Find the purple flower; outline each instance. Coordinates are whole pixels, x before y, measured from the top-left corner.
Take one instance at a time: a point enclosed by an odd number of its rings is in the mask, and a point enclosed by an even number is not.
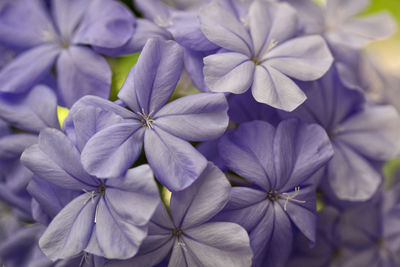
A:
[[[373,200],[340,210],[336,209],[331,206],[325,206],[318,217],[318,232],[316,245],[312,248],[308,247],[305,239],[300,237],[296,243],[294,252],[290,261],[288,267],[322,267],[329,266],[334,267],[338,266],[342,267],[363,266],[381,267],[383,266],[392,267],[399,266],[400,262],[399,254],[399,245],[400,232],[397,226],[400,221],[398,187],[380,194]]]
[[[129,107],[131,111],[111,102],[93,97],[83,98],[71,111],[72,117],[75,110],[89,106],[94,106],[105,111],[109,111],[124,119],[116,123],[114,119],[109,120],[108,126],[99,131],[89,139],[82,151],[82,164],[89,173],[98,177],[107,178],[119,176],[134,163],[141,151],[143,142],[147,159],[157,178],[160,182],[172,191],[182,190],[192,184],[202,172],[207,164],[207,160],[189,143],[184,140],[201,141],[214,139],[222,135],[228,125],[227,103],[224,95],[207,93],[186,96],[166,104],[172,93],[180,76],[182,65],[182,49],[175,42],[150,39],[146,45],[137,63],[130,73],[118,96]]]
[[[259,102],[264,103],[276,108],[291,111],[305,101],[306,97],[302,90],[295,84],[291,78],[306,81],[318,79],[328,70],[333,60],[329,50],[321,37],[315,35],[295,38],[298,28],[296,11],[288,5],[283,3],[273,3],[258,1],[254,1],[249,8],[248,25],[244,25],[235,15],[227,11],[214,1],[200,10],[201,29],[207,38],[224,49],[219,53],[204,58],[204,69],[205,83],[212,92],[229,92],[237,94],[243,93],[250,88],[255,99]]]
[[[31,213],[31,197],[26,190],[28,184],[32,177],[32,173],[21,164],[20,157],[23,151],[28,147],[37,142],[37,133],[42,129],[48,127],[59,128],[56,109],[56,97],[50,88],[42,85],[37,85],[27,94],[0,94],[0,117],[8,122],[2,126],[4,133],[0,135],[0,199],[4,200],[13,207],[23,212],[28,220]],[[25,132],[13,133],[8,128],[12,126]]]
[[[255,101],[250,91],[248,91],[239,95],[233,94],[229,95],[228,100],[229,105],[229,109],[228,114],[231,122],[238,124],[255,120],[261,120],[266,121],[276,126],[279,123],[280,119],[277,113],[276,109],[264,104]]]
[[[44,85],[37,85],[25,94],[0,94],[0,117],[16,128],[33,133],[39,133],[40,130],[46,128],[46,127],[59,128],[59,124],[57,116],[57,98],[52,89]]]
[[[231,188],[224,174],[210,162],[202,175],[189,187],[183,191],[172,193],[170,211],[170,216],[163,205],[159,206],[150,223],[148,236],[143,243],[137,256],[127,261],[113,262],[108,266],[153,266],[159,263],[169,256],[169,266],[192,267],[210,266],[221,267],[227,266],[238,267],[250,267],[252,254],[247,233],[243,228],[236,224],[227,222],[208,222],[228,203]]]
[[[272,266],[284,266],[292,248],[293,230],[293,225],[311,241],[315,242],[315,182],[312,175],[330,159],[333,153],[331,145],[325,132],[320,126],[303,124],[296,120],[287,120],[282,122],[275,128],[266,122],[256,121],[241,124],[235,132],[227,134],[221,140],[219,147],[220,154],[229,169],[252,183],[247,187],[233,187],[230,201],[221,213],[216,219],[231,221],[242,225],[249,233],[251,245],[254,253],[253,267],[264,266],[266,262]]]
[[[25,150],[21,158],[22,162],[37,176],[60,187],[71,190],[81,191],[82,193],[65,206],[54,218],[39,241],[40,248],[51,260],[64,259],[78,255],[83,251],[108,258],[125,259],[134,256],[147,233],[147,224],[159,202],[158,190],[150,169],[148,165],[143,165],[127,171],[123,176],[113,179],[99,179],[86,173],[81,164],[79,152],[72,142],[61,132],[55,129],[46,129],[41,131],[38,143]]]
[[[320,34],[326,39],[330,46],[335,47],[341,46],[350,47],[356,49],[361,49],[371,42],[388,38],[396,32],[396,25],[391,15],[387,12],[381,12],[377,14],[362,17],[356,16],[366,8],[370,2],[369,0],[354,0],[350,1],[342,0],[327,0],[325,4],[320,7],[312,1],[302,0],[289,0],[288,2],[294,6],[299,11],[300,19],[304,27],[304,31],[308,34]]]
[[[357,88],[350,88],[342,82],[337,72],[336,65],[321,79],[314,82],[301,84],[302,89],[307,93],[308,100],[294,112],[281,114],[285,117],[295,117],[307,122],[320,124],[327,132],[332,142],[335,153],[333,158],[327,165],[322,182],[327,184],[339,199],[351,201],[364,201],[370,199],[376,192],[382,181],[382,176],[379,169],[380,163],[396,157],[400,150],[400,143],[398,139],[400,132],[400,119],[398,113],[393,107],[386,105],[365,105],[365,100],[361,90]]]
[[[111,79],[111,71],[105,59],[85,45],[96,47],[116,48],[125,44],[132,35],[134,18],[130,11],[117,1],[101,0],[82,1],[78,0],[67,1],[55,0],[51,2],[51,10],[47,10],[47,8],[41,0],[15,0],[6,4],[0,11],[0,40],[15,48],[27,49],[7,65],[0,71],[1,92],[24,92],[30,88],[48,74],[52,67],[56,66],[59,100],[62,105],[70,106],[79,98],[88,94],[95,95],[107,98],[109,94]]]
[[[45,227],[38,224],[22,227],[16,231],[6,239],[0,243],[0,263],[12,267],[26,266],[29,267],[49,267],[54,266],[52,262],[42,253],[37,243],[40,236],[43,232]]]
[[[16,208],[20,211],[24,212],[23,217],[29,221],[31,213],[31,196],[27,193],[26,188],[29,182],[32,177],[32,173],[21,164],[20,157],[23,151],[28,147],[37,142],[37,136],[32,134],[22,133],[12,134],[0,137],[0,199],[11,205],[11,207]]]

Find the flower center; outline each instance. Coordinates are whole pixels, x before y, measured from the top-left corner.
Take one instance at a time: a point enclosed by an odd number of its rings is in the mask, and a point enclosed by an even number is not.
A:
[[[300,187],[295,187],[295,192],[291,195],[288,193],[284,193],[280,194],[276,189],[270,190],[267,194],[267,198],[273,202],[279,199],[285,199],[284,208],[285,211],[287,211],[287,205],[289,201],[295,202],[298,203],[305,203],[306,201],[295,199],[295,198],[298,194],[300,190]]]
[[[260,65],[261,64],[261,60],[259,58],[255,57],[254,57],[250,60],[252,61],[256,64],[254,65]]]
[[[172,230],[172,235],[175,237],[180,238],[183,233],[182,229],[179,227],[175,228]]]
[[[106,185],[102,183],[98,188],[97,191],[100,195],[104,195],[106,190]]]
[[[147,115],[144,111],[143,107],[142,109],[142,112],[138,112],[138,113],[141,117],[141,121],[142,125],[146,128],[153,129],[154,127],[153,125],[154,119],[151,118],[152,112],[151,112]]]
[[[280,196],[278,191],[274,189],[275,190],[270,190],[267,194],[267,198],[272,201],[274,201],[278,200]]]

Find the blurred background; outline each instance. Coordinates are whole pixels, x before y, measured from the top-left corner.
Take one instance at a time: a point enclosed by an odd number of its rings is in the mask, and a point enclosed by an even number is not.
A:
[[[393,16],[397,22],[398,28],[398,33],[388,40],[377,42],[371,45],[367,49],[368,51],[375,55],[376,59],[378,59],[381,66],[386,71],[388,71],[396,75],[400,76],[400,16],[400,0],[372,0],[371,4],[364,14],[369,14],[378,12],[384,10],[389,11]]]

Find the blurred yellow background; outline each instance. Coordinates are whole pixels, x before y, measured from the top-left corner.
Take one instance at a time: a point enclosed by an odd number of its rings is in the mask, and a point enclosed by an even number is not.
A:
[[[400,0],[372,0],[370,7],[364,12],[367,14],[375,13],[380,11],[385,10],[391,13],[397,22],[398,28],[397,34],[396,34],[391,38],[387,40],[374,43],[367,47],[367,50],[375,55],[379,62],[381,66],[384,70],[392,73],[400,77],[400,11]]]

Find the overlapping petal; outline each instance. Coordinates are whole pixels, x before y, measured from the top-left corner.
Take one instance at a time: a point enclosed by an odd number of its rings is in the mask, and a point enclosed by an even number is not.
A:
[[[56,108],[57,106],[57,99],[55,93],[49,87],[42,85],[38,85],[25,95],[18,94],[18,95],[5,94],[0,96],[0,109],[1,117],[13,125],[18,128],[32,132],[38,132],[42,129],[48,127],[57,128],[59,127]]]
[[[183,52],[181,47],[172,41],[164,41],[157,39],[150,39],[146,44],[142,51],[138,61],[134,68],[129,74],[127,80],[118,95],[122,100],[136,112],[143,112],[148,115],[157,111],[169,98],[174,90],[179,79],[183,64]]]
[[[77,255],[83,251],[86,247],[92,234],[94,222],[93,218],[95,217],[97,204],[87,200],[89,195],[83,194],[72,201],[63,209],[57,215],[50,224],[38,242],[41,249],[46,255],[49,258],[54,261],[58,259],[68,258]]]
[[[329,69],[333,61],[333,58],[328,47],[322,37],[315,35],[311,35],[309,36],[301,37],[289,40],[277,46],[262,57],[264,66],[272,66],[273,68],[286,75],[304,81],[315,80],[323,76]]]
[[[325,33],[328,41],[334,44],[344,45],[356,49],[360,49],[364,47],[371,42],[385,39],[393,35],[396,31],[397,27],[390,13],[382,12],[377,14],[355,19],[350,19],[341,25],[337,27],[335,31]]]
[[[113,178],[121,176],[134,162],[140,154],[142,147],[144,131],[142,124],[139,121],[131,120],[113,125],[102,130],[89,139],[82,151],[81,158],[84,168],[91,174],[101,178]]]
[[[39,143],[30,147],[22,154],[21,159],[24,165],[37,175],[51,183],[55,184],[64,188],[75,190],[90,189],[96,184],[92,177],[87,174],[80,163],[80,156],[78,151],[68,138],[61,132],[55,129],[44,129],[39,136]]]
[[[358,153],[354,149],[343,143],[334,143],[334,156],[328,164],[326,173],[329,183],[337,197],[343,200],[356,201],[364,201],[370,199],[375,193],[382,182],[382,176],[367,159]]]
[[[130,258],[136,254],[142,240],[146,237],[147,231],[147,227],[133,224],[127,220],[124,216],[127,213],[121,214],[106,200],[108,198],[101,198],[97,205],[97,214],[92,217],[91,219],[96,217],[95,225],[94,229],[99,248],[98,252],[92,249],[88,252],[111,259],[126,259]]]
[[[201,224],[209,220],[219,212],[225,206],[229,199],[231,187],[224,174],[216,167],[212,164],[209,164],[197,181],[183,191],[174,193],[171,199],[171,211],[174,224],[183,228],[193,227]]]
[[[295,35],[298,29],[298,24],[296,10],[286,3],[274,3],[262,1],[256,1],[249,7],[249,26],[251,35],[253,42],[255,54],[256,56],[261,57],[275,44],[284,42]]]
[[[93,0],[84,1],[76,0],[65,1],[61,0],[53,0],[51,7],[51,13],[55,23],[61,36],[66,40],[71,40],[74,32],[78,26],[81,21],[83,16],[86,11],[88,6]]]
[[[51,20],[47,13],[46,8],[43,2],[39,0],[16,0],[14,1],[5,1],[4,5],[1,9],[0,16],[0,38],[1,42],[14,47],[24,48],[24,49],[33,47],[44,43],[56,41],[57,36]]]
[[[15,93],[19,93],[24,92],[32,87],[36,83],[45,77],[53,65],[60,52],[60,48],[52,44],[45,44],[33,48],[22,53],[0,70],[0,81],[1,85],[0,92]]]
[[[106,181],[107,191],[106,198],[109,207],[112,207],[116,214],[117,214],[127,222],[137,225],[146,225],[150,219],[160,202],[159,192],[156,184],[154,180],[153,173],[149,165],[142,165],[132,169],[129,169],[121,179],[112,179]]]
[[[171,33],[176,41],[183,46],[188,49],[196,51],[205,51],[214,50],[218,48],[218,46],[210,42],[204,35],[200,28],[200,24],[197,16],[197,12],[191,11],[176,11],[171,14],[171,18],[172,24],[168,29]]]
[[[144,145],[147,159],[152,168],[157,179],[171,191],[179,191],[184,189],[191,185],[200,175],[206,167],[207,163],[206,159],[189,143],[170,134],[158,128],[159,129],[149,130],[145,132]]]
[[[396,157],[400,151],[400,143],[398,139],[400,132],[400,118],[398,112],[391,106],[378,106],[374,107],[368,107],[361,112],[351,117],[340,125],[338,132],[335,138],[335,140],[345,143],[364,155],[373,159],[385,161]]]
[[[285,192],[292,189],[301,184],[303,184],[332,157],[333,153],[332,146],[326,133],[323,128],[315,124],[311,125],[306,125],[296,120],[287,120],[280,123],[277,128],[274,140],[274,162],[276,178],[276,187]]]
[[[239,94],[243,93],[249,89],[253,82],[255,65],[248,56],[238,53],[230,52],[229,53],[213,54],[204,58],[204,77],[206,85],[214,92],[229,92]]]
[[[112,0],[94,0],[96,1],[91,1],[87,8],[83,18],[73,38],[73,42],[76,44],[80,43],[85,44],[108,48],[114,48],[122,46],[131,38],[134,30],[135,17],[133,15],[122,3]]]
[[[70,108],[77,100],[86,95],[95,95],[104,98],[108,98],[111,85],[111,77],[112,75],[110,67],[105,59],[87,47],[77,46],[72,46],[68,49],[63,51],[57,61],[58,86],[61,103]]]
[[[220,267],[227,266],[236,266],[238,267],[251,266],[252,251],[249,246],[248,236],[245,230],[237,224],[222,222],[214,222],[212,223],[207,223],[187,230],[185,233],[188,237],[184,236],[183,241],[185,244],[186,250],[179,248],[181,247],[174,248],[171,257],[171,266],[194,266],[198,267],[205,266],[216,266]],[[179,265],[172,265],[172,259],[176,250],[180,250],[184,255],[181,261],[187,264]],[[190,250],[196,253],[189,253]]]
[[[220,6],[217,1],[214,1],[202,7],[199,12],[199,17],[201,29],[206,37],[212,42],[228,50],[241,53],[250,58],[253,53],[251,38],[243,24],[231,13]]]
[[[228,108],[225,96],[222,94],[205,94],[197,94],[180,98],[162,107],[155,115],[155,121],[154,125],[176,136],[186,140],[201,141],[215,139],[222,135],[228,125],[228,121],[227,110]]]
[[[218,145],[219,153],[227,166],[236,173],[256,184],[266,190],[272,189],[272,185],[276,183],[272,180],[275,176],[273,170],[273,151],[273,138],[275,133],[275,129],[267,123],[263,123],[259,121],[255,121],[240,125],[237,131],[228,134],[223,137]]]
[[[93,106],[84,106],[78,109],[74,109],[70,114],[70,120],[69,122],[73,123],[73,128],[67,127],[66,132],[69,138],[73,140],[80,151],[82,151],[88,140],[98,132],[112,125],[122,122],[123,118],[115,113],[106,110],[99,107]]]

